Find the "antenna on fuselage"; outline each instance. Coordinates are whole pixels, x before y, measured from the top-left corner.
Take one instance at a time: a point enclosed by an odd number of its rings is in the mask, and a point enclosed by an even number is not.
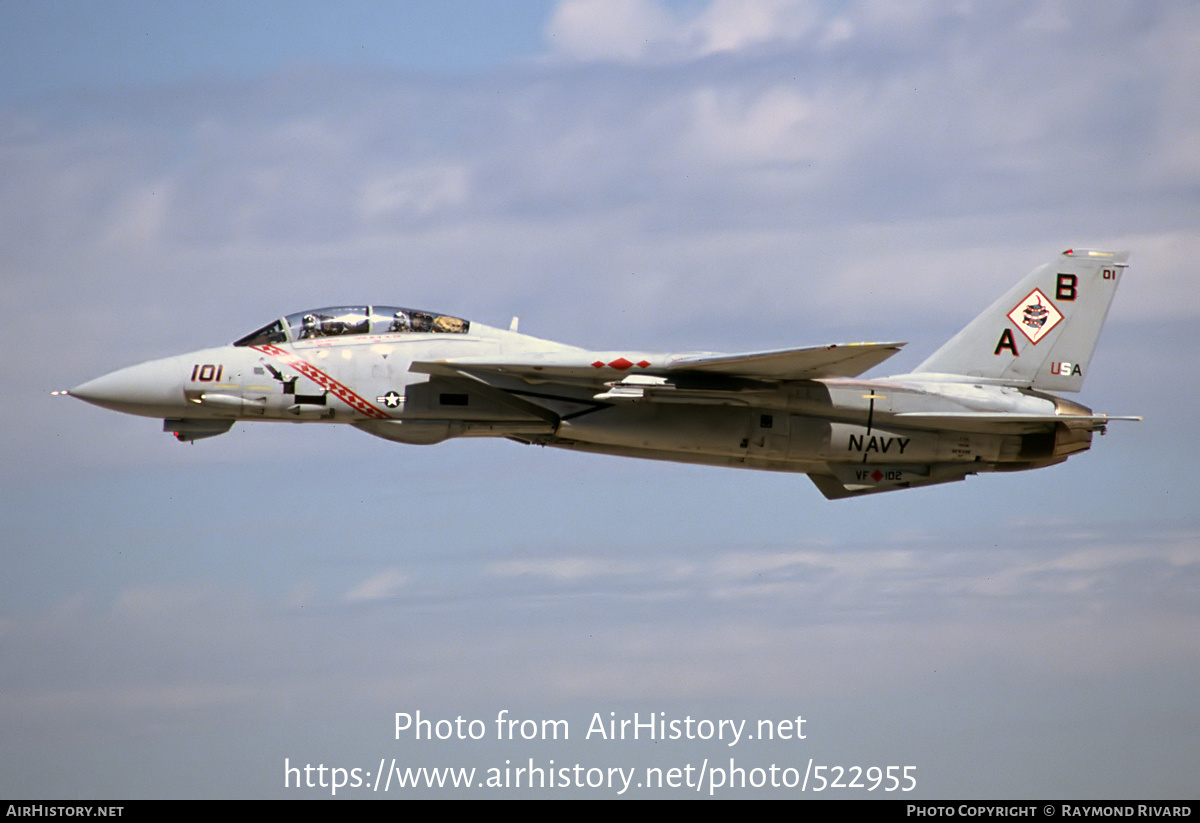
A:
[[[514,332],[514,333],[518,331],[518,327],[519,317],[514,315],[510,324],[509,331]]]

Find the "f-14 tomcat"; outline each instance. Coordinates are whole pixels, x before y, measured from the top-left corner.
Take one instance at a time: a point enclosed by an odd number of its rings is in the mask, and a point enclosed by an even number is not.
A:
[[[1048,392],[1079,391],[1117,285],[1127,266],[1128,253],[1075,249],[1036,269],[910,373],[866,380],[859,376],[897,352],[903,343],[866,342],[733,354],[587,350],[516,333],[516,318],[508,331],[452,316],[400,306],[360,305],[317,309],[280,317],[231,344],[122,369],[69,390],[72,396],[118,411],[164,419],[164,429],[185,443],[227,432],[237,420],[347,423],[369,434],[406,444],[433,444],[454,437],[500,436],[522,443],[625,456],[742,468],[807,473],[828,499],[955,481],[975,473],[1032,469],[1053,465],[1089,448],[1093,434],[1115,419]]]

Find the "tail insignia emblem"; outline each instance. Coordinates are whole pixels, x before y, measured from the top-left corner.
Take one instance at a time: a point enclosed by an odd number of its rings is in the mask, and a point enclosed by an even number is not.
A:
[[[1039,289],[1035,289],[1007,314],[1012,323],[1035,345],[1063,320],[1063,316],[1049,299]]]

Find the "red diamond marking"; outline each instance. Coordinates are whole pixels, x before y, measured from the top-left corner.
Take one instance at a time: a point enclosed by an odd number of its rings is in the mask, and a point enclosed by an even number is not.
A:
[[[882,479],[884,475],[881,471],[877,469],[871,475],[872,479],[876,482],[878,482]]]
[[[609,362],[609,366],[615,369],[622,370],[626,370],[635,364],[623,357],[614,360]]]
[[[648,367],[651,365],[649,361],[641,360],[636,365],[643,369]]]
[[[600,368],[604,366],[605,364],[601,361],[596,361],[591,364],[591,365],[596,368]]]

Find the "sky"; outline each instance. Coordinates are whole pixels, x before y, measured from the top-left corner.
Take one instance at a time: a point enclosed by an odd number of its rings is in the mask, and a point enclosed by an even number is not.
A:
[[[1194,280],[1200,225],[1200,9],[1193,2],[916,2],[787,0],[509,0],[495,3],[0,3],[0,303],[10,324],[0,383],[10,431],[0,450],[5,575],[0,598],[0,795],[68,799],[165,797],[827,797],[1195,799],[1200,756],[1200,543],[1194,426],[1200,301]],[[867,339],[908,341],[876,374],[909,371],[1023,274],[1069,247],[1128,249],[1133,255],[1078,401],[1104,413],[1137,415],[1061,466],[867,498],[827,502],[805,477],[589,456],[486,440],[400,447],[340,426],[236,425],[229,434],[184,446],[151,419],[127,417],[52,394],[128,364],[228,343],[277,317],[315,306],[371,303],[420,306],[595,349],[743,351]],[[376,775],[393,767],[493,769],[500,787],[373,789]],[[821,767],[912,774],[912,791],[770,784]],[[627,768],[701,773],[703,789],[612,785]],[[608,739],[594,724],[640,718],[684,730],[678,739]],[[515,786],[519,766],[567,769],[554,787]]]

